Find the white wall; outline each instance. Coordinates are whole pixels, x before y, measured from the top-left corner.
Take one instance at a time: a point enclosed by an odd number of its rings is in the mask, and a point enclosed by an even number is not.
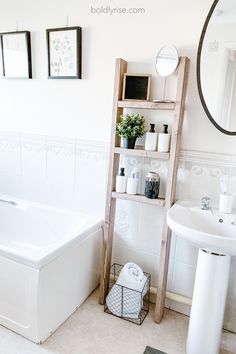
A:
[[[159,48],[166,44],[174,44],[178,49],[180,55],[190,56],[191,64],[186,111],[182,140],[182,154],[178,182],[178,196],[182,198],[199,198],[207,192],[216,202],[218,198],[218,179],[220,174],[231,173],[235,177],[235,144],[236,138],[223,135],[209,122],[201,106],[197,91],[195,70],[197,45],[205,18],[212,1],[208,0],[192,1],[183,0],[173,1],[110,0],[105,2],[98,0],[84,1],[80,0],[42,0],[37,2],[28,0],[0,0],[0,32],[15,30],[15,22],[19,21],[19,29],[30,30],[32,34],[33,66],[33,80],[0,80],[0,112],[1,116],[0,137],[0,192],[40,201],[58,206],[87,211],[103,215],[107,148],[110,130],[115,57],[122,57],[129,61],[129,71],[151,73],[153,76],[151,97],[161,96],[163,81],[155,75],[154,66],[155,56]],[[114,255],[115,260],[123,262],[131,258],[139,262],[141,266],[152,273],[154,286],[157,281],[161,231],[164,214],[163,209],[157,210],[153,207],[121,202],[118,206]],[[83,80],[48,80],[45,34],[45,28],[64,27],[66,14],[69,16],[69,25],[80,25],[83,29]],[[173,236],[169,281],[169,289],[190,297],[192,292],[196,262],[196,251]],[[147,13],[140,15],[97,15],[89,13],[91,5],[95,7],[104,6],[144,7]],[[236,291],[234,285],[235,267],[233,262],[227,314],[227,327],[236,331],[236,321],[232,314],[235,312],[233,301]],[[145,161],[144,170],[151,167],[162,174],[162,189],[164,189],[166,170],[166,164],[160,165],[158,161]],[[162,123],[171,119],[168,113],[156,113],[144,112],[147,119],[157,121],[159,129]],[[141,162],[136,159],[131,159],[125,162],[129,168]],[[167,92],[172,95],[174,88],[170,80]],[[85,191],[89,184],[89,194]],[[95,198],[97,203],[90,203]]]
[[[181,0],[177,2],[152,0],[146,1],[121,0],[117,1],[111,0],[106,2],[98,0],[84,1],[80,0],[42,0],[37,2],[28,0],[17,1],[13,0],[6,1],[0,0],[1,9],[0,16],[0,31],[14,31],[18,20],[20,30],[30,30],[32,34],[33,80],[19,81],[0,80],[1,112],[1,130],[29,133],[64,136],[103,141],[109,140],[109,130],[111,115],[112,95],[114,68],[114,61],[116,57],[122,57],[130,62],[130,69],[153,74],[155,82],[153,86],[161,90],[162,82],[156,75],[154,71],[154,61],[156,53],[162,45],[172,43],[178,48],[180,55],[188,55],[192,60],[188,94],[187,111],[183,134],[182,144],[183,148],[223,152],[232,152],[235,138],[222,135],[211,124],[207,119],[200,105],[196,87],[195,66],[197,45],[205,17],[212,1],[208,0],[194,1]],[[47,61],[45,35],[45,28],[64,27],[66,14],[69,16],[69,25],[79,25],[83,27],[83,80],[47,80]],[[135,15],[101,15],[91,14],[90,6],[98,7],[103,6],[117,7],[145,7],[145,14]]]

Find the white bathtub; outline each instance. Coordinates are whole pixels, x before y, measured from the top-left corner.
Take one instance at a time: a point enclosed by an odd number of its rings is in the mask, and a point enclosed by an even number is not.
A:
[[[0,324],[16,332],[37,343],[41,343],[66,320],[87,297],[99,283],[99,277],[102,231],[102,221],[96,217],[14,199],[0,195],[0,199],[15,201],[16,205],[0,201]]]

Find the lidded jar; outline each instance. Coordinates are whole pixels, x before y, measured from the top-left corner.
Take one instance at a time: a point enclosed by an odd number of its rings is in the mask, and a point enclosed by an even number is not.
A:
[[[145,181],[145,197],[149,198],[150,199],[154,199],[158,198],[160,185],[160,177],[158,173],[154,172],[149,172],[146,174]]]

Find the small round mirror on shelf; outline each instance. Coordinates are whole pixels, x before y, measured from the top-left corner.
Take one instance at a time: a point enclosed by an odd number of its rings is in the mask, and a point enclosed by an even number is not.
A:
[[[214,126],[223,133],[230,135],[236,135],[236,41],[235,37],[236,33],[236,0],[215,0],[207,16],[202,32],[198,48],[197,67],[197,79],[198,89],[202,105],[208,117]]]
[[[167,77],[174,73],[177,67],[179,62],[179,58],[177,50],[174,46],[170,45],[161,48],[158,53],[156,57],[155,67],[156,71],[160,76],[164,77],[163,99],[159,100],[152,100],[155,102],[173,102],[165,98],[166,93],[166,89]]]
[[[158,74],[164,77],[166,77],[170,75],[175,71],[177,67],[179,62],[179,58],[177,50],[174,46],[168,45],[170,46],[165,46],[160,49],[156,57],[156,60],[155,67]]]

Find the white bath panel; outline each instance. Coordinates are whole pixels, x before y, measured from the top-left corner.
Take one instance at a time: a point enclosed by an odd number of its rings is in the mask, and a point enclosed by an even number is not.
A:
[[[102,240],[102,220],[92,216],[81,214],[34,203],[29,204],[24,200],[13,199],[15,204],[9,203],[1,203],[1,210],[2,220],[0,227],[0,324],[16,332],[37,343],[42,342],[62,324],[80,305],[99,284]],[[10,200],[8,196],[5,197],[1,195],[1,199]]]
[[[10,328],[17,331],[17,328],[24,331],[25,329],[30,327],[33,313],[30,313],[31,308],[30,304],[35,307],[36,303],[36,297],[37,295],[35,290],[37,286],[38,278],[38,272],[36,269],[30,268],[22,264],[18,264],[15,262],[0,256],[0,281],[1,285],[0,306],[0,323],[6,326],[10,325]],[[35,303],[32,305],[32,298],[35,297]]]

